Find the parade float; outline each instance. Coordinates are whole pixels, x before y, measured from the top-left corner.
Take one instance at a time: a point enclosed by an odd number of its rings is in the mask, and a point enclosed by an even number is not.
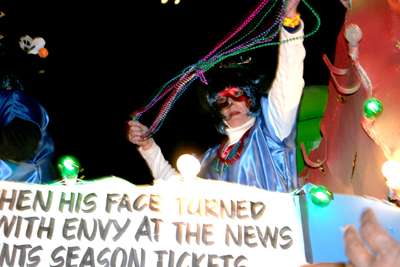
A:
[[[2,244],[0,262],[5,266],[257,266],[264,263],[274,266],[301,266],[316,263],[347,263],[343,240],[343,231],[347,224],[359,225],[359,219],[363,211],[368,208],[373,209],[380,221],[396,240],[400,240],[400,213],[397,207],[382,200],[342,194],[333,194],[324,187],[308,184],[292,193],[278,193],[231,183],[201,179],[196,177],[199,166],[191,165],[191,160],[185,162],[182,176],[167,182],[157,180],[153,186],[136,186],[118,177],[107,177],[91,181],[78,181],[79,165],[74,157],[66,156],[60,164],[65,181],[49,185],[42,185],[5,181],[1,182],[0,219]]]
[[[373,209],[382,225],[396,240],[400,241],[400,217],[396,179],[400,179],[397,130],[399,118],[396,89],[400,84],[398,72],[400,46],[398,36],[400,9],[396,1],[340,1],[348,12],[337,40],[335,58],[322,57],[331,73],[330,84],[307,87],[301,103],[299,118],[298,158],[299,176],[303,184],[298,190],[290,193],[277,193],[230,183],[204,180],[196,176],[198,166],[185,163],[189,170],[178,169],[182,175],[171,182],[156,181],[152,186],[136,186],[119,177],[79,180],[80,163],[73,157],[64,157],[58,162],[63,181],[45,185],[5,181],[0,182],[0,265],[5,266],[264,266],[300,266],[317,263],[347,263],[343,241],[343,228],[350,223],[359,227],[359,218],[366,208]],[[163,88],[164,92],[172,92],[168,102],[173,104],[195,77],[202,79],[202,73],[230,53],[239,53],[250,47],[242,46],[217,57],[205,58],[197,65],[187,69]],[[158,129],[170,107],[167,105],[159,114],[152,130]],[[259,39],[251,45],[262,46],[263,39]],[[315,108],[316,101],[325,105]]]

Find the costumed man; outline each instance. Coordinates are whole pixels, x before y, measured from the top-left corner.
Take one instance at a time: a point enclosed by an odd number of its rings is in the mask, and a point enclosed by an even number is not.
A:
[[[207,151],[202,158],[199,177],[209,179],[232,182],[273,191],[286,192],[291,191],[298,187],[296,160],[296,124],[298,109],[304,85],[303,74],[303,63],[305,56],[305,51],[302,38],[281,43],[279,49],[278,66],[275,78],[269,91],[268,97],[261,97],[259,81],[242,68],[221,69],[209,81],[207,100],[216,117],[220,118],[216,128],[222,133],[227,134],[227,138],[220,145]],[[154,178],[167,180],[178,174],[164,158],[161,151],[152,138],[146,140],[140,139],[148,128],[137,121],[129,121],[127,136],[128,140],[139,146],[139,151],[148,164]],[[280,41],[304,36],[303,30],[304,26],[297,11],[298,1],[290,0],[287,5],[288,12],[280,33]]]
[[[0,96],[0,180],[7,180],[17,182],[42,183],[46,183],[54,180],[54,172],[52,169],[51,161],[54,153],[54,145],[53,141],[47,132],[47,128],[49,121],[49,117],[45,109],[36,101],[22,91],[23,86],[19,80],[15,75],[1,73],[0,82],[1,87]]]

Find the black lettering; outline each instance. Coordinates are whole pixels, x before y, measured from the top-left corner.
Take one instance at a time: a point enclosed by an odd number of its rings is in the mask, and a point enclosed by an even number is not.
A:
[[[179,201],[179,213],[182,217],[183,215],[184,205],[183,200],[186,200],[186,198],[174,198]]]
[[[239,266],[240,262],[244,260],[248,260],[247,259],[246,257],[241,255],[240,257],[239,255],[238,259],[237,257],[234,263],[234,267],[246,267],[245,265],[241,265]]]
[[[52,203],[53,196],[53,192],[51,191],[49,191],[46,204],[45,206],[44,202],[42,192],[38,190],[35,195],[34,201],[33,204],[33,210],[36,211],[37,204],[39,201],[39,204],[42,210],[46,212],[47,212],[50,210]]]
[[[123,228],[121,228],[116,220],[113,220],[113,222],[114,226],[118,233],[112,238],[114,242],[118,240],[125,232],[129,226],[131,221],[130,219],[127,219],[126,223],[124,224]]]
[[[86,207],[91,207],[88,209],[83,209],[81,210],[85,213],[91,213],[96,210],[97,206],[95,201],[88,201],[92,198],[98,196],[94,193],[91,193],[86,196],[83,201]]]
[[[28,256],[29,263],[30,262],[32,263],[28,264],[27,263],[27,267],[34,267],[38,266],[41,260],[40,256],[33,256],[34,253],[40,250],[43,250],[42,246],[37,246],[35,247],[29,251]]]
[[[89,241],[93,241],[96,235],[97,231],[97,224],[95,219],[93,219],[93,228],[92,233],[89,237],[88,229],[87,228],[87,224],[85,219],[81,219],[80,224],[78,228],[77,237],[78,235],[78,240],[81,240],[82,232],[84,233],[85,238],[89,240]]]
[[[79,267],[83,267],[88,265],[92,267],[95,267],[94,257],[94,253],[93,248],[89,247],[88,248],[85,253],[83,257],[81,262],[80,263]]]
[[[224,214],[226,214],[230,219],[234,220],[236,216],[236,207],[235,202],[231,200],[231,212],[229,213],[227,206],[225,202],[221,200],[220,205],[220,215],[223,220],[224,218]]]
[[[261,218],[264,213],[266,209],[266,207],[263,202],[259,202],[255,203],[254,202],[250,202],[251,204],[251,215],[252,219],[257,220]],[[260,206],[262,206],[260,210],[257,213],[257,208]]]
[[[113,197],[118,197],[121,195],[117,194],[107,194],[106,208],[106,212],[108,213],[112,212],[111,211],[112,204],[116,204],[117,202],[116,200],[112,200]]]
[[[199,214],[197,215],[203,216],[204,212],[203,213],[203,208],[201,204],[201,200],[199,199],[198,201],[194,199],[192,199],[189,204],[188,207],[188,214],[190,215],[194,215]],[[197,202],[198,206],[197,204],[197,210],[194,210],[194,206]]]
[[[288,249],[292,246],[293,242],[292,238],[288,235],[284,235],[285,232],[289,231],[291,232],[292,230],[287,226],[286,226],[281,229],[279,235],[280,233],[281,238],[284,240],[289,240],[286,244],[282,245],[281,243],[280,246],[283,250],[287,250]]]
[[[159,195],[150,195],[150,203],[149,207],[151,211],[156,212],[161,212],[160,208],[161,202],[160,204],[161,198]]]
[[[26,236],[29,240],[30,239],[32,234],[34,223],[37,219],[38,220],[40,219],[37,217],[25,217],[27,218],[23,218],[28,221],[28,226],[26,232]]]
[[[24,195],[29,194],[33,193],[32,192],[31,190],[21,190],[19,194],[17,202],[16,207],[17,210],[22,211],[27,210],[31,208],[31,206],[23,206],[23,202],[31,199],[28,197]]]
[[[51,240],[53,235],[54,227],[55,223],[55,219],[51,217],[50,220],[49,226],[47,227],[44,226],[46,218],[42,217],[41,220],[37,234],[37,236],[40,240],[42,236],[42,234],[45,230],[47,233],[47,238]]]
[[[182,229],[184,224],[185,226],[185,223],[181,222],[173,222],[175,223],[171,223],[176,226],[176,240],[181,246],[182,242],[183,233]]]
[[[105,228],[103,226],[102,220],[98,219],[99,228],[100,234],[101,239],[104,241],[106,240],[108,233],[112,222],[113,221],[109,219]]]
[[[174,265],[175,261],[174,258],[175,260],[175,252],[170,250],[169,256],[168,267],[172,267],[176,266]]]
[[[9,203],[9,210],[12,211],[14,207],[16,200],[16,198],[17,190],[12,190],[12,196],[11,198],[7,198],[6,196],[7,194],[7,190],[3,189],[1,194],[0,201],[0,210],[3,210],[4,204],[5,203]]]
[[[78,254],[74,254],[75,251],[79,251],[80,249],[80,247],[76,246],[73,247],[68,247],[67,254],[66,263],[66,267],[77,267],[77,265],[75,264],[71,265],[72,260],[80,258]]]
[[[139,263],[137,253],[135,249],[131,248],[129,258],[128,267],[133,267],[132,265],[132,261],[134,263],[134,267],[141,267],[145,267],[145,251],[142,247],[141,250],[141,260],[139,265]]]
[[[124,195],[121,200],[118,206],[118,212],[121,212],[121,209],[124,208],[128,210],[130,212],[132,212],[132,210],[129,198],[129,196],[125,194]]]
[[[143,204],[140,208],[139,205],[142,199],[148,196],[144,194],[143,194],[139,196],[135,201],[133,205],[133,207],[135,210],[140,212],[141,211],[145,209],[148,205],[147,204]]]
[[[245,232],[244,236],[245,242],[246,245],[251,248],[258,246],[258,244],[256,243],[250,243],[250,239],[256,238],[255,237],[254,233],[249,233],[249,231],[254,230],[254,227],[252,226],[244,226],[245,230],[244,232]]]
[[[75,205],[75,212],[78,213],[79,213],[81,207],[82,199],[83,195],[80,193],[78,193],[78,197]]]
[[[279,228],[275,227],[275,231],[273,236],[272,237],[271,230],[267,225],[266,230],[264,236],[261,230],[257,225],[256,227],[259,238],[262,244],[266,249],[267,247],[267,242],[270,237],[272,247],[275,249],[276,249],[278,237],[278,229]]]
[[[7,266],[14,266],[16,255],[19,249],[20,253],[19,254],[18,266],[25,266],[25,262],[27,255],[26,251],[28,248],[32,248],[32,246],[28,244],[22,245],[14,245],[11,257],[10,258],[9,251],[9,246],[7,243],[3,243],[2,252],[1,250],[0,257],[0,266],[3,266],[5,259]],[[26,263],[28,267],[32,267],[37,266],[40,261],[40,257],[36,256],[37,257],[32,257],[30,256],[38,250],[42,250],[42,246],[38,246],[33,249],[28,253],[28,257],[29,261],[34,261],[34,262],[30,264]]]
[[[63,257],[62,256],[56,257],[57,255],[60,251],[64,251],[66,250],[63,246],[59,246],[52,252],[51,257],[54,263],[60,263],[57,265],[51,265],[51,267],[63,267],[65,262]]]
[[[168,252],[164,250],[160,250],[162,251],[154,251],[158,256],[157,263],[157,267],[163,267],[163,255],[168,254]]]
[[[67,193],[63,192],[60,200],[59,207],[59,211],[62,212],[63,212],[64,206],[67,205],[68,205],[68,210],[71,214],[73,211],[75,200],[76,194],[71,192],[71,195],[70,200],[65,200],[66,194]]]
[[[112,267],[116,266],[117,259],[119,251],[120,252],[122,252],[123,258],[120,266],[126,266],[127,262],[127,254],[125,250],[119,247],[114,250],[114,251],[111,258],[111,265]]]
[[[67,240],[71,240],[76,238],[75,235],[72,235],[68,236],[68,231],[71,230],[75,230],[76,228],[74,225],[70,226],[70,224],[78,221],[78,219],[76,218],[72,218],[70,219],[65,219],[65,222],[63,228],[63,234],[62,232],[63,237]]]
[[[109,262],[107,258],[106,259],[102,259],[103,256],[107,253],[111,252],[109,248],[106,248],[102,250],[98,255],[97,260],[99,264],[106,265],[103,267],[109,267]]]
[[[207,267],[219,267],[219,265],[217,264],[215,264],[214,265],[213,260],[218,258],[218,256],[214,254],[209,254],[208,256],[208,260]]]
[[[245,204],[247,204],[247,201],[238,201],[237,206],[237,218],[241,220],[248,219],[249,217],[249,215],[242,215],[242,211],[243,212],[247,211],[247,208],[242,206]]]
[[[7,238],[9,237],[14,226],[16,220],[16,216],[14,215],[9,225],[8,223],[8,219],[6,215],[3,215],[1,219],[0,220],[0,228],[4,223],[4,234]]]
[[[9,246],[7,243],[3,243],[2,252],[1,250],[0,259],[0,266],[3,266],[4,260],[8,266],[14,266],[15,259],[17,250],[14,245],[13,249],[12,254],[10,259],[9,250]]]
[[[15,246],[17,245],[13,246],[18,250],[20,250],[20,255],[18,263],[21,267],[25,265],[26,254],[26,250],[27,248],[31,248],[33,246],[29,245],[25,245]]]
[[[219,215],[214,211],[216,210],[218,206],[218,202],[217,201],[213,199],[214,200],[207,200],[206,198],[205,203],[205,213],[208,218],[210,214],[211,215],[217,218],[219,218]]]
[[[19,238],[19,236],[21,228],[22,221],[23,217],[19,216],[18,217],[16,229],[14,236],[18,238]],[[1,227],[1,222],[0,225]]]
[[[146,216],[144,216],[142,221],[135,235],[136,242],[137,241],[138,241],[140,236],[147,236],[150,241],[152,242],[151,235],[150,223],[148,217]]]
[[[226,255],[218,257],[223,260],[224,264],[223,267],[227,267],[231,266],[229,264],[229,260],[230,260],[234,258],[232,255]]]
[[[238,238],[235,237],[235,235],[232,230],[230,226],[230,225],[227,224],[225,238],[225,243],[229,248],[230,244],[230,240],[229,236],[231,236],[235,244],[240,247],[242,246],[242,228],[239,224],[238,227],[238,232],[237,236]]]
[[[156,219],[154,218],[150,220],[154,223],[155,223],[154,230],[154,240],[157,242],[159,242],[159,235],[160,227],[160,223],[162,223],[164,222],[160,219]]]
[[[191,226],[188,222],[186,230],[186,241],[190,246],[190,237],[196,237],[196,242],[199,246],[200,244],[200,224],[197,223],[197,230],[195,232],[191,232]]]
[[[198,259],[197,254],[193,253],[192,254],[192,267],[200,267],[201,261],[205,258],[205,254],[202,254]]]
[[[203,224],[202,235],[202,241],[206,246],[210,246],[214,244],[214,241],[208,241],[208,236],[213,236],[213,233],[210,231],[208,231],[208,227],[209,228],[215,227],[211,224]]]
[[[183,261],[184,261],[186,257],[190,256],[191,255],[187,252],[184,252],[179,258],[176,266],[178,267],[182,267],[183,263]]]

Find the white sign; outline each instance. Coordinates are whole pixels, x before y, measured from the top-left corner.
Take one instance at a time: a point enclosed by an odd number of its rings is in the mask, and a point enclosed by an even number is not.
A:
[[[153,186],[137,187],[122,179],[112,177],[80,185],[71,186],[53,185],[39,185],[0,181],[0,266],[67,266],[71,267],[94,266],[143,267],[147,266],[168,267],[189,266],[193,267],[286,266],[299,266],[306,263],[298,197],[224,182],[198,180],[190,182],[158,182]]]

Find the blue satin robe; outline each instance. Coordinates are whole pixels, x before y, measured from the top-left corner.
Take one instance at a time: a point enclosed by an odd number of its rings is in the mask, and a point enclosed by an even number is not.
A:
[[[1,160],[0,161],[0,180],[10,180],[18,182],[41,183],[46,183],[53,180],[51,168],[51,161],[54,151],[54,143],[50,136],[48,135],[47,130],[49,119],[47,112],[39,103],[21,91],[15,90],[5,90],[0,92],[0,124],[6,126],[16,117],[32,122],[38,125],[41,131],[41,139],[38,152],[34,157],[27,162],[17,163]]]
[[[296,125],[294,125],[290,134],[282,141],[277,137],[269,119],[268,112],[268,98],[261,98],[262,112],[257,118],[248,135],[245,140],[240,158],[229,166],[223,173],[219,174],[213,169],[217,160],[217,153],[219,145],[207,151],[201,161],[201,170],[198,176],[207,179],[231,182],[255,187],[265,189],[271,191],[286,192],[294,190],[298,187],[296,159],[296,136],[297,132]],[[221,170],[223,163],[218,161],[218,170]]]

